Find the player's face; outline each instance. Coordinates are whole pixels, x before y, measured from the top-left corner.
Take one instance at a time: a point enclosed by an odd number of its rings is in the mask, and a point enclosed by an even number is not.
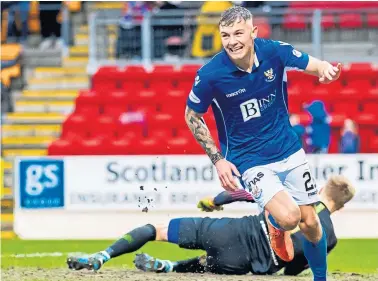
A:
[[[245,58],[252,52],[254,39],[257,34],[257,27],[254,27],[251,20],[246,21],[242,20],[237,20],[230,26],[224,26],[220,25],[220,29],[222,44],[227,53],[231,59],[238,60]]]

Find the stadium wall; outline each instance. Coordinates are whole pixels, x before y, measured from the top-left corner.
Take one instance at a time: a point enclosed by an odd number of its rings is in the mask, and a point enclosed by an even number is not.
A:
[[[215,195],[222,190],[214,168],[206,155],[155,155],[153,156],[78,156],[29,158],[15,158],[15,218],[14,227],[16,234],[25,239],[114,239],[134,227],[151,222],[164,222],[174,217],[187,216],[211,216],[215,217],[226,216],[237,217],[258,212],[256,204],[238,203],[227,205],[224,212],[203,214],[196,209],[197,200],[205,196]],[[308,159],[318,186],[322,186],[331,175],[342,174],[349,178],[356,186],[357,193],[354,199],[341,211],[333,216],[338,237],[359,238],[378,237],[378,225],[370,223],[378,220],[378,154],[331,155],[309,155]]]

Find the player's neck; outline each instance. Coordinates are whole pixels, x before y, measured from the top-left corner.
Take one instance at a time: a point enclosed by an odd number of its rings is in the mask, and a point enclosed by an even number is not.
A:
[[[231,59],[236,66],[246,72],[251,73],[252,71],[253,65],[254,63],[255,53],[253,49],[243,58],[238,60],[233,60]]]
[[[323,202],[323,203],[327,208],[330,212],[331,214],[335,212],[336,211],[336,207],[334,202],[331,200],[329,200],[324,196],[321,197],[321,202]]]

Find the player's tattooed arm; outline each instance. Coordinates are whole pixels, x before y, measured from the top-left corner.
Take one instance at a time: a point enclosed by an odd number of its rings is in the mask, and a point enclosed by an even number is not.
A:
[[[220,151],[218,149],[211,135],[211,134],[204,121],[202,114],[197,113],[193,110],[188,107],[187,106],[185,114],[185,119],[188,126],[196,139],[203,148],[211,160],[213,164],[224,158]]]

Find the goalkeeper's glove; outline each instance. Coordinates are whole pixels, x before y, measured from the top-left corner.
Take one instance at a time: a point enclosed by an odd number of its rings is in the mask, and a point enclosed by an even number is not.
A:
[[[218,211],[222,211],[223,209],[223,207],[221,206],[216,206],[214,203],[214,199],[215,198],[209,197],[201,199],[198,203],[197,206],[201,211],[208,212],[213,212],[214,210]]]

